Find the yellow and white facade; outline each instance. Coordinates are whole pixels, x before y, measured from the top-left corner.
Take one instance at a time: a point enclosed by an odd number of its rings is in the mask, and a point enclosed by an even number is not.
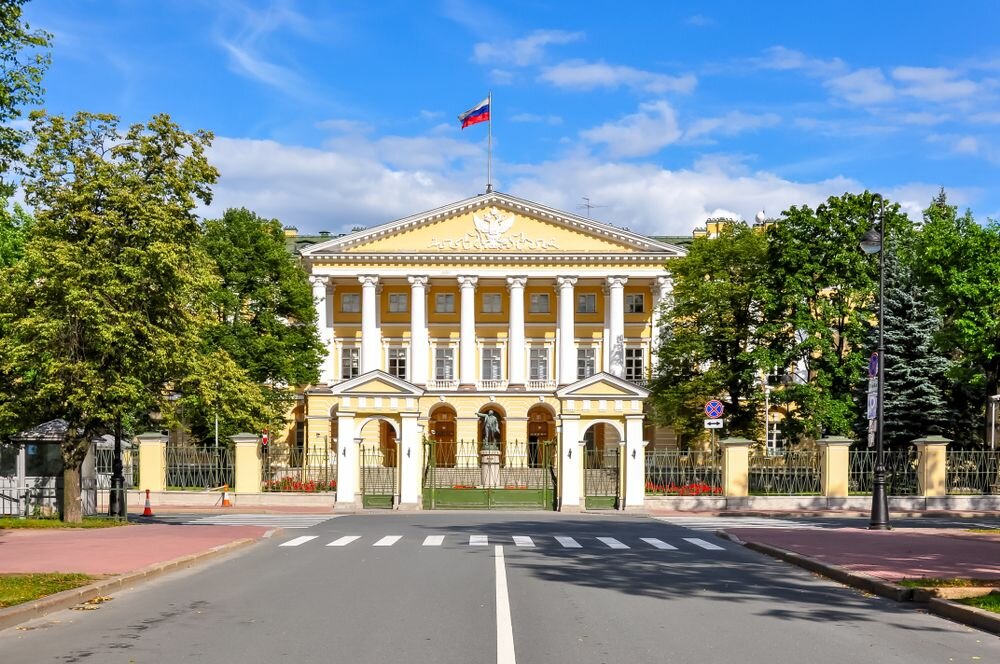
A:
[[[643,499],[644,402],[658,336],[656,309],[671,293],[664,263],[683,254],[683,249],[635,233],[498,192],[493,192],[306,247],[299,252],[310,275],[325,354],[319,384],[306,389],[297,415],[306,445],[334,444],[338,463],[337,505],[359,505],[361,449],[394,446],[399,460],[395,504],[402,509],[420,507],[423,439],[481,442],[480,414],[490,410],[499,416],[505,464],[517,464],[538,441],[557,441],[558,507],[570,511],[582,505],[582,445],[599,446],[621,454],[623,465],[622,507],[641,507]]]

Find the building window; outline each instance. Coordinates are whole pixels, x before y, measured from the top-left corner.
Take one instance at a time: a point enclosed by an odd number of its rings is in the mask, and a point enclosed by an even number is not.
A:
[[[395,347],[397,348],[390,348],[388,352],[388,373],[400,379],[407,380],[407,352],[405,348]]]
[[[450,293],[435,294],[435,311],[438,313],[454,313],[455,309],[455,301],[454,294]]]
[[[784,440],[780,429],[777,422],[775,422],[770,424],[767,436],[767,454],[771,456],[780,456],[784,450]]]
[[[501,348],[484,348],[482,351],[482,361],[481,374],[482,380],[502,380],[501,365]]]
[[[577,304],[576,313],[596,313],[596,294],[590,293],[577,294]]]
[[[454,377],[454,349],[450,348],[437,348],[435,351],[435,380],[452,380]]]
[[[483,313],[502,313],[501,293],[484,293],[482,297],[482,309]]]
[[[643,367],[644,353],[642,348],[626,348],[624,355],[624,379],[631,381],[642,381],[645,377]]]
[[[342,347],[341,364],[341,371],[342,379],[346,380],[357,377],[360,372],[360,348],[356,347]]]
[[[354,293],[346,293],[341,295],[341,311],[345,313],[359,313],[361,310],[361,301],[360,294]]]
[[[577,376],[578,380],[590,377],[596,373],[596,350],[593,348],[577,348],[577,366],[578,364]]]
[[[640,293],[641,294],[626,294],[625,299],[625,313],[644,313],[644,295]]]
[[[405,293],[389,293],[389,313],[404,313],[408,311],[408,295]]]
[[[548,380],[548,349],[544,348],[531,348],[529,360],[529,380]]]
[[[550,309],[549,302],[549,294],[545,293],[535,293],[530,295],[529,304],[529,313],[549,313]]]

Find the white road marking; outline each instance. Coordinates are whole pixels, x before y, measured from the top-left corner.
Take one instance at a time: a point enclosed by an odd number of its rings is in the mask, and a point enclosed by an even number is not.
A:
[[[342,547],[347,545],[359,539],[362,536],[344,536],[326,545],[331,546]]]
[[[488,545],[488,536],[484,535],[472,535],[469,539],[469,546],[484,546]]]
[[[527,536],[513,536],[512,538],[516,546],[521,547],[533,547],[535,546],[531,537]]]
[[[565,548],[581,548],[581,546],[574,538],[570,537],[560,536],[556,536],[555,539]]]
[[[639,538],[644,542],[658,549],[665,550],[677,550],[677,548],[657,538]]]
[[[724,550],[724,547],[722,547],[702,539],[698,538],[682,538],[686,541],[704,549],[711,550]]]
[[[290,529],[302,529],[312,527],[341,515],[265,514],[238,514],[219,514],[215,515],[186,517],[180,522],[186,525],[221,525],[232,526],[257,525]]]
[[[495,548],[495,562],[496,576],[497,656],[496,660],[497,664],[516,664],[512,625],[504,558],[502,546],[498,545]]]
[[[442,546],[444,539],[444,535],[435,535],[433,536],[427,536],[423,542],[422,546]]]
[[[614,538],[608,537],[597,537],[596,539],[612,549],[628,549],[631,548],[620,541]]]
[[[301,536],[278,545],[284,547],[296,547],[317,538],[317,536]]]
[[[393,545],[401,539],[403,536],[395,535],[393,536],[386,536],[375,542],[373,546],[387,547]]]

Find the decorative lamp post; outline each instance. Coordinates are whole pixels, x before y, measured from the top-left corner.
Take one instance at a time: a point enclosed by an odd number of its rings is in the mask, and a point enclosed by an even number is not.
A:
[[[888,503],[886,491],[886,476],[883,435],[884,417],[884,374],[885,364],[884,341],[884,294],[886,241],[884,211],[884,199],[879,195],[879,231],[872,228],[865,233],[860,243],[862,250],[867,254],[879,253],[879,285],[877,366],[877,395],[876,456],[873,480],[873,490],[869,529],[876,530],[890,530]]]

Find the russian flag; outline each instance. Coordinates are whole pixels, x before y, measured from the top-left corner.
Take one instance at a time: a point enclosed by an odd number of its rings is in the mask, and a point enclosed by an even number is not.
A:
[[[458,116],[462,129],[478,123],[490,120],[490,97],[487,97],[474,107]]]

